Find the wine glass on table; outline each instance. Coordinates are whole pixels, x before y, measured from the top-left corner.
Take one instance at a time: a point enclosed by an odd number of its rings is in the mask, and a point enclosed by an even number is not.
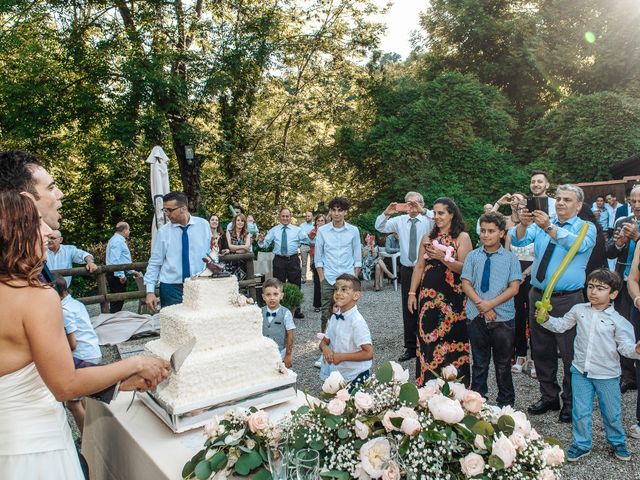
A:
[[[319,476],[319,452],[312,449],[302,449],[297,452],[295,457],[296,473],[297,480],[318,480]]]

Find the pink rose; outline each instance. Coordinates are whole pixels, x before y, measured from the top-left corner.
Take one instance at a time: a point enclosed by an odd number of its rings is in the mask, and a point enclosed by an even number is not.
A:
[[[368,411],[372,409],[374,405],[374,401],[372,396],[363,392],[359,391],[355,394],[354,399],[356,408],[360,411]]]
[[[533,441],[539,440],[541,437],[539,433],[533,428],[531,428],[528,438]]]
[[[344,402],[348,401],[350,399],[350,395],[348,391],[345,389],[341,389],[336,393],[336,397]]]
[[[450,397],[452,393],[454,400],[462,401],[467,393],[470,392],[466,388],[462,383],[454,382],[449,382],[450,392]]]
[[[532,428],[530,423],[527,418],[526,414],[520,411],[516,411],[511,414],[515,424],[514,431],[521,434],[525,437],[528,436]]]
[[[484,470],[485,464],[483,457],[475,453],[471,452],[466,456],[459,460],[461,465],[462,472],[468,477],[474,477],[482,474]]]
[[[327,408],[330,414],[335,415],[341,415],[344,411],[346,407],[346,403],[338,398],[334,398],[328,403]]]
[[[397,417],[397,416],[396,412],[392,410],[388,410],[384,415],[382,420],[382,424],[387,432],[395,431],[399,430],[391,423],[391,418],[393,417]]]
[[[544,469],[540,471],[538,475],[537,480],[556,480],[556,476],[555,474],[552,470],[548,468],[544,468]]]
[[[508,438],[501,433],[497,439],[493,441],[491,454],[495,455],[501,459],[503,463],[505,468],[509,468],[513,463],[517,455],[516,450],[514,446]]]
[[[204,430],[205,435],[209,438],[216,438],[220,434],[223,429],[220,428],[219,417],[215,416],[209,424],[205,425]]]
[[[323,392],[329,394],[334,394],[344,387],[346,383],[339,371],[334,370],[324,382],[322,386]]]
[[[358,480],[371,480],[371,478],[362,466],[362,463],[358,463],[356,466],[355,471],[353,476]]]
[[[453,400],[441,395],[437,395],[428,400],[428,406],[429,410],[435,419],[450,424],[455,424],[460,422],[464,417],[464,411],[457,400]]]
[[[401,407],[395,412],[397,416],[404,419],[407,418],[411,418],[417,420],[419,419],[418,414],[412,408],[406,407]]]
[[[382,475],[382,480],[400,480],[401,476],[400,468],[394,461],[390,461],[387,466]]]
[[[359,439],[364,440],[370,435],[371,431],[368,425],[358,420],[355,420],[355,431],[356,435]]]
[[[462,403],[463,407],[469,412],[474,414],[480,412],[486,400],[478,392],[472,391],[468,391],[463,398]]]
[[[555,445],[547,448],[543,451],[542,457],[545,465],[552,467],[559,466],[564,462],[565,458],[564,452],[559,446]]]
[[[264,430],[269,424],[269,418],[267,413],[263,410],[259,410],[249,416],[247,421],[249,428],[251,432],[255,433],[260,430]]]
[[[444,367],[441,372],[442,378],[448,381],[457,379],[458,373],[458,372],[456,368],[452,365],[447,365],[449,366]]]
[[[483,436],[476,434],[475,438],[474,439],[474,447],[479,450],[487,450],[485,439]]]
[[[418,389],[419,397],[418,404],[424,408],[427,404],[428,400],[435,395],[439,393],[439,390],[433,385],[428,385]]]
[[[417,419],[409,418],[408,417],[403,420],[401,425],[400,430],[407,435],[412,437],[421,431],[421,424]]]
[[[384,470],[391,460],[391,447],[388,439],[381,437],[377,437],[368,441],[360,449],[360,462],[361,460],[363,470],[373,479],[380,478],[384,474]]]
[[[516,448],[516,449],[521,451],[525,449],[527,445],[526,439],[523,435],[519,433],[514,431],[510,437],[509,438],[509,439],[513,444]]]

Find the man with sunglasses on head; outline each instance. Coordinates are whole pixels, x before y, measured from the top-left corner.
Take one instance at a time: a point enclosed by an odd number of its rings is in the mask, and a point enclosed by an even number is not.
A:
[[[155,293],[156,283],[160,283],[160,303],[162,307],[182,303],[183,293],[183,284],[185,279],[203,270],[205,266],[202,260],[209,252],[211,236],[211,230],[208,221],[190,214],[188,208],[188,199],[183,192],[174,191],[167,194],[163,197],[163,210],[170,222],[161,227],[157,232],[144,278],[146,289],[146,305],[152,311],[156,311],[158,305]]]

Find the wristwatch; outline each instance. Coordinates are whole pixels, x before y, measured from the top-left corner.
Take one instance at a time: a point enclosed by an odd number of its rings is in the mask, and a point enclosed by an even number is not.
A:
[[[545,228],[545,231],[548,233],[552,232],[551,231],[554,227],[553,223],[552,225],[551,223],[549,226]]]

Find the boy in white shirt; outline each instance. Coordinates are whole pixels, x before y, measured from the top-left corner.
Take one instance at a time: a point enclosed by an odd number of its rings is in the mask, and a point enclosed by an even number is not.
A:
[[[350,274],[343,274],[337,277],[334,287],[334,300],[338,310],[329,320],[325,336],[321,341],[319,346],[325,362],[334,366],[341,374],[346,381],[351,383],[351,391],[369,377],[372,363],[373,351],[371,336],[367,323],[358,310],[356,304],[361,296],[361,284],[358,278]]]
[[[592,417],[594,394],[597,394],[607,440],[613,448],[614,457],[627,462],[631,457],[626,446],[625,433],[621,418],[621,394],[619,384],[621,372],[619,355],[640,360],[640,342],[636,344],[632,325],[616,311],[611,303],[619,293],[622,283],[618,274],[607,269],[601,268],[591,272],[587,278],[587,295],[590,303],[577,304],[561,318],[548,317],[543,326],[556,333],[562,333],[578,325],[574,342],[574,357],[571,368],[572,378],[572,446],[567,452],[567,461],[572,462],[576,461],[590,453],[592,442]]]

